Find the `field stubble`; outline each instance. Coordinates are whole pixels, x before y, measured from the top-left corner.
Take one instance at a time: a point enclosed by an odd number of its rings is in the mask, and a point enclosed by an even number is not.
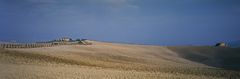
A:
[[[171,47],[151,46],[133,45],[117,44],[97,42],[93,42],[93,45],[85,46],[64,46],[45,48],[21,49],[9,49],[5,50],[1,49],[0,54],[0,78],[7,79],[59,79],[226,79],[231,78],[235,79],[240,78],[240,74],[239,72],[209,65],[200,61],[195,61],[192,59],[188,59],[188,55],[194,54],[195,58],[198,58],[204,56],[204,58],[212,58],[212,60],[217,57],[207,56],[217,54],[219,49],[213,49],[209,47],[198,47],[194,48],[188,47]],[[223,51],[230,52],[227,50],[231,50],[231,52],[236,52],[237,50],[228,49]],[[240,54],[235,53],[235,56]]]

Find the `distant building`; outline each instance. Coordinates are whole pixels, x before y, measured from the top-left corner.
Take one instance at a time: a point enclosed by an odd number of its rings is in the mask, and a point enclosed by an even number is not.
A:
[[[227,44],[223,42],[219,42],[221,43],[218,43],[214,46],[219,47],[227,47]]]
[[[57,39],[54,41],[61,42],[68,42],[72,41],[72,39],[68,37],[62,37],[64,38]]]
[[[79,41],[74,40],[68,37],[64,37],[59,39],[57,39],[49,42],[55,45],[71,45],[80,44]]]

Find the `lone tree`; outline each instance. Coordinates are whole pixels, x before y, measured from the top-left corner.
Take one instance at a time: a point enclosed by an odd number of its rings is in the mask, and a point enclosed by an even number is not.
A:
[[[80,39],[76,39],[76,40],[79,44],[83,44],[82,40]]]
[[[81,41],[81,39],[76,39],[76,41]]]

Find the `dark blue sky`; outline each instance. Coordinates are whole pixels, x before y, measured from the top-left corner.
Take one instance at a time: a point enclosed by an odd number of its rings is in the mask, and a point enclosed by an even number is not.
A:
[[[17,40],[23,42],[29,41],[48,40],[65,36],[76,38],[84,38],[104,41],[117,42],[144,44],[167,45],[210,45],[220,41],[229,41],[240,40],[240,0],[0,0],[0,40],[4,41],[9,40]]]

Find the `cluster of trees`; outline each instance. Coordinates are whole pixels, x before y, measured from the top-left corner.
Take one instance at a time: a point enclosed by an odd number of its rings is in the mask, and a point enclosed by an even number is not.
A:
[[[38,43],[34,43],[32,44],[0,44],[0,48],[31,48],[44,47],[50,47],[54,45],[49,43],[36,44]]]
[[[11,43],[5,43],[1,44],[0,42],[0,48],[30,48],[45,47],[49,47],[59,45],[79,45],[77,44],[82,45],[89,45],[93,44],[86,41],[88,39],[80,39],[72,40],[71,38],[71,40],[64,42],[66,41],[62,42],[64,41],[59,41],[55,40],[46,42],[40,42],[29,44],[25,44]]]

